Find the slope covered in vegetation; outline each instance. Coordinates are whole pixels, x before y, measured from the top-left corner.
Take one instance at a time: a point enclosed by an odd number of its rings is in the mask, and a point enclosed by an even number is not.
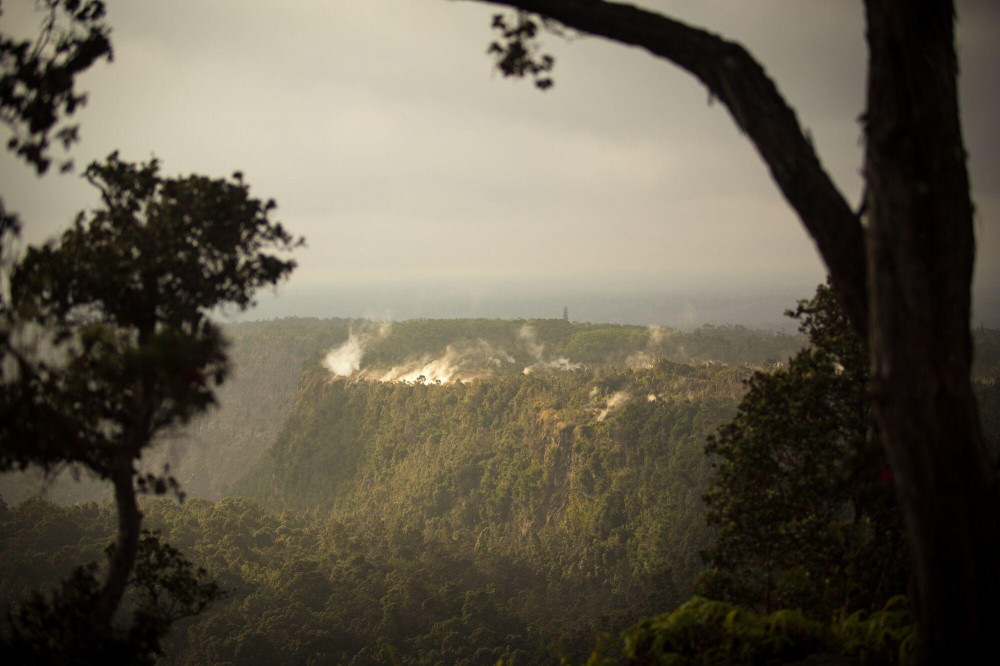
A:
[[[148,523],[217,577],[233,595],[175,637],[177,654],[198,662],[223,661],[236,654],[240,663],[290,663],[305,655],[325,654],[335,661],[389,661],[389,645],[406,661],[430,657],[453,663],[513,656],[539,664],[553,658],[555,648],[586,655],[597,629],[619,630],[657,609],[673,607],[689,595],[706,535],[700,504],[707,468],[700,455],[705,435],[732,412],[746,369],[698,368],[662,362],[651,369],[594,374],[582,371],[544,375],[516,375],[470,384],[435,385],[331,380],[322,368],[305,374],[295,406],[274,450],[238,487],[261,503],[226,498],[219,504],[154,502],[145,507]],[[95,554],[99,530],[111,528],[100,506],[65,508],[30,501],[6,513],[5,571],[24,571],[42,556],[56,572]],[[41,582],[38,571],[8,592],[7,602]],[[36,525],[48,526],[44,541],[35,541]]]
[[[420,369],[439,361],[456,364],[475,376],[522,373],[528,367],[544,370],[563,361],[563,366],[646,366],[659,356],[684,363],[688,361],[756,365],[787,357],[802,345],[802,337],[733,327],[705,327],[686,333],[669,329],[572,323],[561,320],[416,320],[392,324],[353,319],[288,319],[225,325],[234,375],[218,391],[219,406],[161,442],[144,463],[147,469],[158,471],[167,463],[188,496],[216,500],[228,493],[230,485],[243,476],[274,442],[295,399],[297,382],[305,368],[317,368],[327,353],[342,348],[353,337],[359,341],[355,364],[374,378],[420,376]],[[110,499],[110,487],[67,469],[54,484],[37,472],[0,474],[0,495],[13,504],[39,492],[52,501],[67,503]]]
[[[551,663],[561,655],[585,659],[599,632],[618,632],[648,616],[675,608],[692,594],[709,536],[702,501],[711,467],[703,453],[707,436],[733,416],[753,367],[768,368],[797,349],[802,339],[732,328],[707,328],[688,333],[546,321],[424,320],[383,327],[360,321],[292,320],[230,327],[237,373],[218,413],[194,425],[200,456],[175,468],[191,488],[232,495],[219,501],[145,502],[146,523],[215,577],[230,595],[196,618],[182,620],[169,638],[168,658],[175,663],[515,663]],[[5,607],[67,574],[78,563],[98,559],[113,529],[113,512],[100,503],[65,507],[34,500],[0,505],[0,604]],[[998,394],[988,364],[978,388],[988,436],[995,442]]]

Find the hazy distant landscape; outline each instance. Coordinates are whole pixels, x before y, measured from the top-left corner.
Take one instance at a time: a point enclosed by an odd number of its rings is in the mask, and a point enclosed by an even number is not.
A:
[[[525,370],[591,372],[610,367],[622,369],[649,367],[659,358],[682,363],[720,363],[737,366],[756,366],[786,358],[804,344],[802,335],[733,327],[703,327],[687,332],[669,328],[575,323],[558,319],[528,320],[415,320],[392,323],[358,319],[294,318],[229,325],[226,330],[231,339],[234,376],[219,392],[220,408],[163,441],[145,464],[151,469],[168,462],[188,495],[217,500],[273,445],[296,398],[298,383],[322,370],[324,358],[347,346],[349,338],[359,341],[353,348],[356,371],[348,369],[345,379],[382,379],[413,382],[425,366],[428,384],[444,376],[431,373],[464,373],[465,381],[523,374]],[[37,474],[26,477],[7,477],[0,486],[0,495],[14,503],[37,491],[56,501],[76,501],[109,498],[110,487],[100,484],[65,482],[48,487]]]
[[[1000,591],[1000,128],[1000,3],[975,0],[856,2],[617,0],[169,0],[0,0],[0,409],[0,658],[5,664],[535,666],[978,666],[996,651],[991,633]]]
[[[515,278],[505,282],[469,281],[412,282],[405,284],[362,285],[345,288],[283,288],[280,298],[264,293],[256,310],[242,315],[228,312],[223,321],[295,317],[350,317],[400,321],[417,318],[559,318],[566,306],[573,321],[670,327],[688,331],[703,325],[738,325],[765,330],[795,332],[795,323],[783,315],[785,310],[814,288],[818,277],[770,287],[763,285],[740,286],[739,280],[711,281],[695,286],[688,281],[676,284],[669,280],[649,281],[645,284],[607,283],[602,285],[572,284],[565,280],[521,281]],[[974,297],[973,326],[1000,327],[1000,301],[993,290],[985,290]]]
[[[577,323],[561,319],[421,319],[389,323],[363,319],[290,319],[227,325],[236,372],[220,393],[220,407],[153,449],[147,467],[169,462],[189,497],[183,504],[147,498],[142,504],[148,523],[211,573],[230,594],[195,620],[187,620],[169,637],[167,658],[176,663],[381,663],[550,663],[559,654],[583,660],[599,632],[618,632],[651,613],[673,608],[691,595],[704,565],[698,554],[711,540],[701,500],[713,467],[703,452],[707,436],[733,415],[753,371],[774,371],[806,343],[802,335],[729,326],[702,326],[689,331],[658,327]],[[106,485],[7,474],[0,485],[0,603],[5,605],[69,572],[74,563],[96,558],[111,534],[113,511]],[[977,331],[981,360],[976,371],[988,441],[1000,451],[999,331]]]

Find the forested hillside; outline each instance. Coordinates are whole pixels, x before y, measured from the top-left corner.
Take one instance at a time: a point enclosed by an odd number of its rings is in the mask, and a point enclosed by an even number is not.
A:
[[[420,320],[389,325],[345,320],[286,320],[228,327],[236,373],[219,397],[223,408],[192,426],[186,446],[174,440],[178,476],[192,495],[229,496],[214,503],[202,499],[146,501],[145,523],[217,579],[229,595],[197,617],[179,622],[167,641],[169,663],[332,663],[553,663],[560,655],[585,660],[599,632],[617,633],[644,617],[674,608],[690,597],[703,564],[699,553],[710,541],[702,500],[712,468],[704,453],[706,437],[734,415],[752,371],[776,367],[802,345],[802,337],[710,326],[688,333],[636,327],[576,324],[560,320]],[[5,607],[61,577],[82,561],[97,561],[114,528],[114,513],[107,504],[59,505],[35,499],[0,503],[0,603]],[[988,440],[997,447],[998,417],[994,331],[979,331],[985,343],[977,368],[980,405]]]
[[[435,655],[446,662],[494,660],[521,651],[518,661],[541,663],[554,658],[554,645],[583,656],[598,629],[618,631],[655,610],[672,607],[690,595],[706,535],[700,504],[707,468],[701,455],[705,436],[732,413],[748,369],[695,367],[660,361],[654,368],[597,374],[581,371],[509,376],[470,384],[349,383],[318,367],[305,373],[293,411],[272,452],[235,488],[259,501],[225,500],[213,506],[199,500],[147,505],[148,524],[213,572],[233,595],[176,637],[178,657],[211,662],[235,654],[239,663],[289,663],[304,655],[326,654],[332,659],[368,663],[380,646],[390,645],[406,659]],[[23,572],[15,589],[4,589],[7,603],[42,582],[31,562],[47,558],[54,573],[66,573],[71,563],[98,556],[101,531],[111,529],[107,511],[96,506],[63,509],[30,501],[7,513],[4,571]]]
[[[293,318],[269,321],[225,325],[224,332],[231,342],[230,353],[233,375],[218,391],[219,406],[166,439],[144,461],[146,468],[158,470],[167,462],[188,496],[216,500],[227,494],[230,485],[243,476],[273,443],[291,407],[302,371],[319,365],[326,351],[341,349],[352,337],[357,343],[356,361],[365,372],[397,378],[420,375],[419,370],[429,365],[441,372],[451,362],[475,376],[520,373],[533,365],[536,369],[577,364],[646,366],[659,356],[679,362],[717,362],[758,365],[787,357],[803,344],[799,336],[750,330],[742,327],[703,327],[687,333],[669,329],[570,323],[562,320],[418,320],[389,324],[362,320]],[[110,499],[110,487],[82,476],[74,481],[74,470],[65,470],[53,484],[36,472],[0,474],[0,495],[13,504],[39,492],[52,501],[64,503]]]

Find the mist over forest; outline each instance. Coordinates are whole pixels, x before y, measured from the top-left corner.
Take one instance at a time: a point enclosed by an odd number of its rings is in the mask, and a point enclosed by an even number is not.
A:
[[[419,376],[421,383],[486,380],[535,373],[594,372],[606,367],[635,368],[650,366],[659,358],[682,363],[773,364],[793,353],[805,343],[801,335],[733,327],[705,326],[690,332],[661,327],[584,324],[558,319],[530,320],[413,320],[393,323],[359,319],[291,318],[231,324],[224,329],[232,342],[233,378],[219,390],[220,407],[186,428],[167,435],[145,466],[151,470],[167,462],[188,495],[217,500],[273,443],[296,399],[298,382],[324,369],[330,379],[413,384]],[[105,483],[88,483],[85,473],[79,482],[48,484],[39,476],[6,477],[0,493],[9,501],[18,502],[34,492],[61,502],[111,497]]]
[[[145,523],[210,574],[227,594],[200,614],[176,624],[163,646],[170,663],[540,663],[586,660],[602,636],[638,630],[641,618],[675,609],[696,594],[699,606],[684,605],[676,621],[729,611],[722,585],[713,595],[704,554],[719,526],[706,523],[704,498],[717,469],[705,440],[736,415],[753,373],[781,375],[810,342],[804,334],[707,324],[687,331],[666,327],[580,323],[564,319],[420,319],[392,322],[352,319],[290,318],[225,325],[235,372],[219,394],[219,407],[167,437],[141,461],[154,472],[167,462],[187,496],[184,502],[150,497],[141,502]],[[115,525],[110,487],[70,468],[47,480],[36,474],[7,474],[0,478],[0,601],[10,609],[34,589],[47,589],[80,562],[98,558]],[[979,395],[991,448],[1000,452],[1000,331],[977,330]],[[814,647],[827,611],[821,605],[795,621]],[[908,611],[898,605],[872,618],[905,624]],[[882,640],[875,655],[891,656],[908,634]],[[844,562],[806,563],[845,575]],[[870,654],[847,640],[846,654]],[[840,529],[873,529],[846,521]],[[856,600],[844,608],[870,608]],[[807,649],[797,642],[786,655]]]

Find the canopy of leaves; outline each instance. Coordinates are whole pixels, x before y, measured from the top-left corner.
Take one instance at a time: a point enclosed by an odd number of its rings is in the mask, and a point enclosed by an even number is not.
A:
[[[610,666],[614,664],[669,664],[675,666],[706,666],[718,664],[782,664],[881,665],[913,663],[915,621],[909,601],[898,595],[870,614],[859,611],[839,623],[825,624],[808,618],[798,611],[780,610],[765,616],[746,611],[732,604],[695,597],[673,612],[647,618],[624,632],[620,654],[595,651],[588,664],[592,666]]]
[[[801,330],[809,336],[810,346],[793,357],[785,369],[753,375],[736,417],[711,438],[705,452],[714,457],[714,476],[705,497],[708,521],[716,530],[716,538],[703,555],[710,568],[700,581],[705,594],[769,612],[776,608],[799,608],[818,618],[879,606],[889,598],[906,590],[908,562],[891,476],[875,431],[871,413],[865,352],[850,328],[831,290],[821,285],[812,301],[803,301],[792,315],[802,321]]]
[[[295,265],[267,250],[287,251],[298,244],[270,215],[275,204],[252,198],[238,173],[231,181],[204,177],[162,178],[156,160],[144,165],[128,164],[113,154],[103,163],[90,165],[85,176],[101,191],[103,206],[88,215],[84,214],[56,241],[30,250],[12,270],[9,305],[3,304],[6,390],[0,406],[4,418],[0,431],[0,469],[21,468],[30,463],[46,467],[76,461],[104,476],[111,456],[124,449],[136,458],[157,432],[205,410],[215,400],[211,384],[221,384],[228,370],[222,334],[206,317],[211,309],[226,303],[248,308],[257,289],[280,281]]]
[[[52,160],[48,153],[53,136],[66,149],[78,139],[78,127],[74,125],[59,126],[60,118],[72,116],[86,101],[86,95],[75,90],[76,77],[101,58],[111,59],[110,29],[105,23],[105,3],[101,0],[43,0],[36,3],[44,13],[41,32],[35,39],[20,39],[0,32],[0,120],[12,131],[7,146],[42,174],[48,170]],[[71,161],[64,161],[61,166],[64,171],[71,167]]]
[[[239,443],[273,418],[277,445],[238,488],[280,511],[268,512],[251,500],[229,497],[217,502],[149,500],[142,505],[145,523],[214,575],[229,595],[198,616],[178,623],[163,645],[176,663],[449,663],[553,663],[557,655],[586,660],[598,630],[617,632],[688,597],[708,538],[699,501],[711,472],[702,452],[706,435],[734,414],[749,368],[661,362],[648,369],[617,368],[532,375],[511,373],[464,384],[435,385],[331,380],[319,365],[323,352],[362,328],[364,321],[285,320],[232,325],[235,378],[222,387],[222,399],[231,388],[232,413],[200,439],[229,438],[232,443],[203,459],[215,465],[252,463]],[[75,564],[99,557],[115,522],[113,507],[92,504],[62,507],[31,499],[9,510],[0,503],[0,608],[72,570]],[[732,604],[685,612],[676,622],[762,659],[803,654],[801,627],[818,627],[823,650],[889,664],[913,624],[905,605],[894,601],[889,613],[853,614],[838,624],[787,612],[761,617],[740,610],[726,628]],[[538,321],[421,321],[398,323],[371,357],[387,363],[442,350],[469,335],[501,346],[515,343],[525,323],[557,354],[569,353],[569,344],[594,354],[606,348],[611,359],[629,357],[647,329]],[[778,343],[792,345],[798,338],[718,327],[666,336],[656,348],[672,355],[682,346],[700,359],[782,357]],[[712,645],[703,639],[700,654],[682,641],[656,655],[695,664]],[[648,658],[661,629],[646,622],[641,646],[632,656]],[[631,396],[597,421],[610,399],[621,391]],[[285,412],[270,411],[269,398],[286,403]],[[605,658],[628,659],[605,650]]]
[[[299,243],[270,217],[275,205],[252,198],[239,173],[232,180],[197,177],[161,178],[157,161],[130,165],[114,154],[87,169],[86,178],[101,192],[102,206],[89,214],[81,213],[72,227],[56,240],[28,251],[11,268],[8,294],[0,295],[0,471],[36,466],[48,471],[73,463],[113,483],[118,517],[117,541],[107,549],[108,567],[104,581],[98,585],[93,566],[78,568],[51,596],[36,595],[13,615],[3,640],[6,650],[34,661],[46,654],[56,661],[107,659],[127,663],[151,661],[171,622],[202,611],[218,594],[218,587],[201,579],[176,549],[141,531],[142,515],[137,506],[136,493],[181,492],[166,467],[161,474],[137,472],[135,463],[160,433],[185,422],[215,402],[214,386],[221,385],[228,371],[226,342],[208,316],[213,308],[229,304],[245,310],[259,288],[275,284],[292,270],[295,264],[272,253],[290,250]],[[130,582],[139,592],[129,623],[116,620]]]

